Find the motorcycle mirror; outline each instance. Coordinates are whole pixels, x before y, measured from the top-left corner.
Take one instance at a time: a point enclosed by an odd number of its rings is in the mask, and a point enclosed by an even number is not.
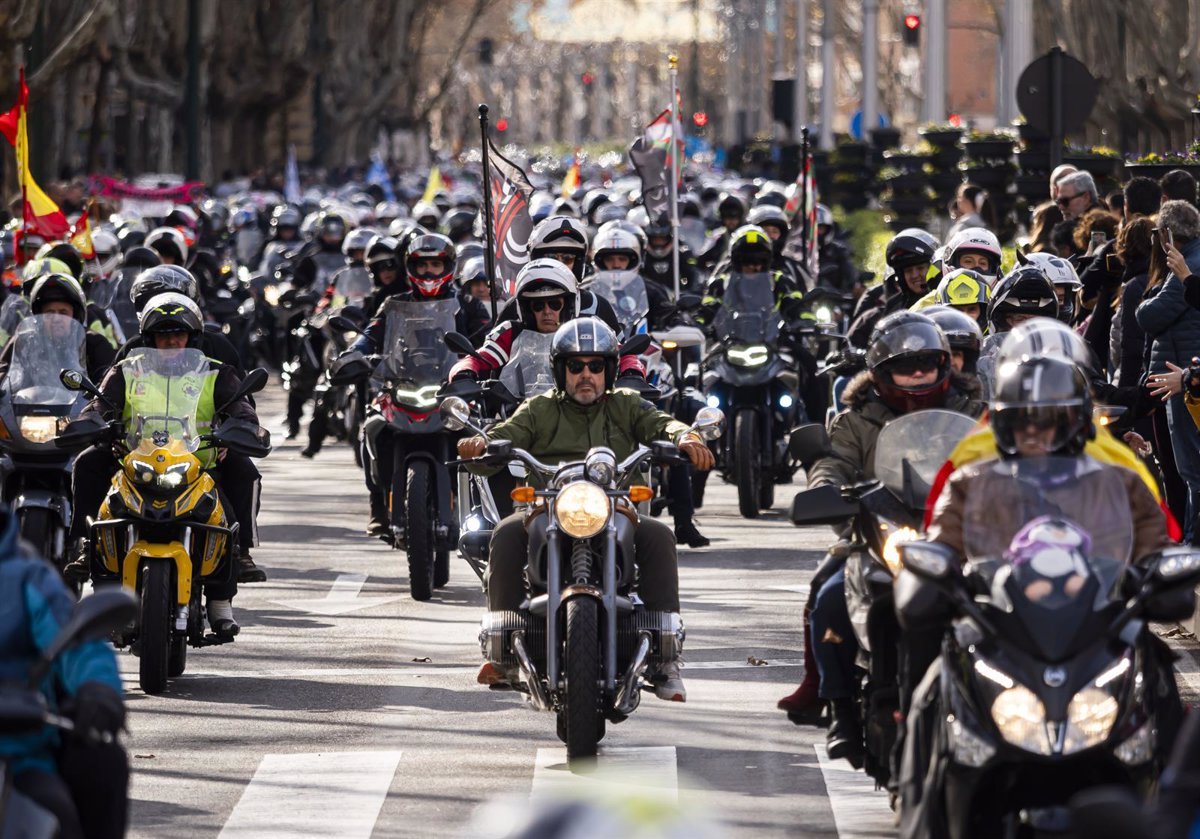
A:
[[[484,360],[467,337],[457,332],[449,332],[444,335],[443,339],[446,346],[453,351],[460,355],[466,355],[480,360]]]
[[[798,461],[806,467],[822,457],[828,456],[833,451],[828,433],[824,425],[820,423],[808,423],[796,427],[791,433],[789,441],[789,452],[794,459]]]
[[[820,524],[841,525],[858,514],[859,506],[857,502],[846,499],[838,487],[831,485],[825,485],[798,492],[793,499],[790,517],[793,524],[800,526]]]
[[[913,541],[901,543],[897,547],[904,567],[920,577],[932,580],[944,580],[950,577],[958,566],[957,555],[951,548],[936,542]]]
[[[110,410],[115,410],[111,403],[82,371],[73,369],[61,369],[59,379],[65,388],[74,392],[83,392],[91,398],[99,400],[102,404]]]
[[[1162,581],[1166,583],[1177,583],[1191,576],[1200,575],[1200,552],[1190,547],[1182,546],[1165,549],[1154,566],[1154,573]]]
[[[719,409],[705,406],[698,411],[692,427],[705,440],[716,440],[721,435],[725,419],[724,413]]]
[[[445,426],[452,431],[458,431],[466,428],[470,417],[469,408],[465,400],[456,396],[448,396],[442,400],[439,410]]]
[[[343,332],[353,332],[359,334],[363,333],[362,328],[352,320],[342,315],[338,315],[329,319],[328,323],[333,327]]]
[[[641,355],[650,345],[651,339],[648,334],[643,333],[632,336],[621,347],[620,354],[624,356],[635,355]]]
[[[135,619],[137,612],[137,602],[131,593],[119,586],[113,586],[104,588],[80,600],[75,606],[67,622],[43,651],[41,658],[32,668],[29,683],[31,687],[40,685],[53,662],[64,650],[73,645],[105,636],[125,626]]]
[[[703,299],[699,294],[682,292],[679,296],[676,302],[676,308],[683,312],[693,311],[699,308]]]

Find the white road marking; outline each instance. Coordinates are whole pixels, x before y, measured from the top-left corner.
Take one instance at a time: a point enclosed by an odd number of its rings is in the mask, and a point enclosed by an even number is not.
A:
[[[842,839],[875,839],[879,837],[894,837],[893,814],[885,791],[875,789],[875,782],[860,770],[854,770],[846,760],[830,760],[824,744],[815,744],[814,748],[824,780],[838,835]]]
[[[366,574],[340,574],[334,582],[331,589],[324,598],[318,598],[281,601],[277,600],[271,602],[299,611],[328,616],[340,615],[394,601],[400,600],[401,596],[370,597],[360,598],[359,594],[367,579]]]
[[[797,593],[803,597],[807,597],[810,590],[809,584],[796,584],[798,585],[776,586],[770,586],[769,590]]]
[[[391,784],[401,755],[400,751],[362,751],[303,754],[269,754],[264,757],[220,834],[218,839],[297,839],[318,836],[328,839],[369,839]]]
[[[666,795],[672,801],[677,801],[678,791],[677,758],[675,747],[619,747],[605,748],[601,746],[594,767],[583,773],[573,773],[568,766],[565,748],[538,748],[530,798],[564,797],[599,785],[610,788],[634,788],[644,795],[650,789],[657,795]]]

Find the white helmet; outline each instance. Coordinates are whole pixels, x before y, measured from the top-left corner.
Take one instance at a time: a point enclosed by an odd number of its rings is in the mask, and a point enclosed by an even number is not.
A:
[[[106,278],[121,265],[122,255],[117,237],[107,229],[99,229],[92,232],[92,243],[98,265],[97,274],[100,279]]]
[[[625,270],[637,270],[640,264],[642,255],[641,243],[638,237],[629,231],[613,225],[602,229],[597,233],[592,243],[593,253],[592,261],[597,271],[607,270],[603,261],[605,256],[614,255],[623,255],[629,257],[629,263]]]
[[[532,259],[522,267],[515,280],[515,295],[523,322],[528,326],[533,324],[533,314],[526,301],[541,298],[566,296],[566,307],[560,318],[560,324],[572,318],[579,312],[579,296],[577,283],[573,272],[557,259],[549,258]]]
[[[1075,269],[1069,261],[1059,256],[1050,253],[1039,252],[1020,255],[1018,261],[1025,262],[1039,268],[1051,281],[1056,286],[1064,286],[1074,289],[1080,289],[1082,285]]]
[[[177,265],[186,266],[189,254],[188,244],[182,233],[176,227],[157,227],[148,233],[145,240],[145,245],[155,251],[162,257],[171,257],[177,259]]]
[[[993,285],[1000,275],[1002,256],[1001,244],[995,234],[985,228],[975,227],[962,230],[946,243],[943,271],[961,267],[960,262],[961,257],[968,253],[984,254],[990,261],[989,270],[985,271],[975,268],[977,272],[985,276]]]

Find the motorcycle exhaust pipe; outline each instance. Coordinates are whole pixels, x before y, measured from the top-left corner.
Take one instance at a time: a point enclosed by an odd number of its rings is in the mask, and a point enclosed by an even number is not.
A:
[[[636,709],[640,701],[640,693],[637,688],[637,681],[646,668],[651,645],[651,637],[649,632],[641,631],[638,635],[638,644],[630,665],[620,682],[615,699],[615,710],[623,716],[628,716]]]
[[[551,710],[551,705],[524,643],[524,632],[519,631],[512,634],[512,649],[518,660],[522,676],[528,688],[532,702],[537,710],[547,711]]]

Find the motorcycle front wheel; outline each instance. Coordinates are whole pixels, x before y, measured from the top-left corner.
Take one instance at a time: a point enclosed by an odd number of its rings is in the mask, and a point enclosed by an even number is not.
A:
[[[425,601],[431,599],[434,585],[434,553],[433,544],[434,536],[430,509],[434,501],[430,467],[426,461],[414,460],[408,465],[405,510],[405,524],[406,552],[411,594],[414,600]]]
[[[161,693],[165,690],[169,676],[172,626],[172,605],[174,600],[171,576],[171,567],[166,561],[152,561],[144,564],[141,575],[139,645],[139,683],[144,692],[152,695]]]
[[[761,482],[765,479],[762,473],[762,461],[759,429],[756,413],[751,410],[742,410],[735,416],[734,435],[734,470],[738,492],[738,504],[741,515],[746,518],[758,518],[762,496]]]
[[[605,729],[600,690],[601,654],[598,602],[591,597],[583,596],[569,600],[565,606],[565,649],[563,658],[566,683],[565,700],[558,713],[558,734],[565,744],[568,758],[582,758],[594,756]]]

